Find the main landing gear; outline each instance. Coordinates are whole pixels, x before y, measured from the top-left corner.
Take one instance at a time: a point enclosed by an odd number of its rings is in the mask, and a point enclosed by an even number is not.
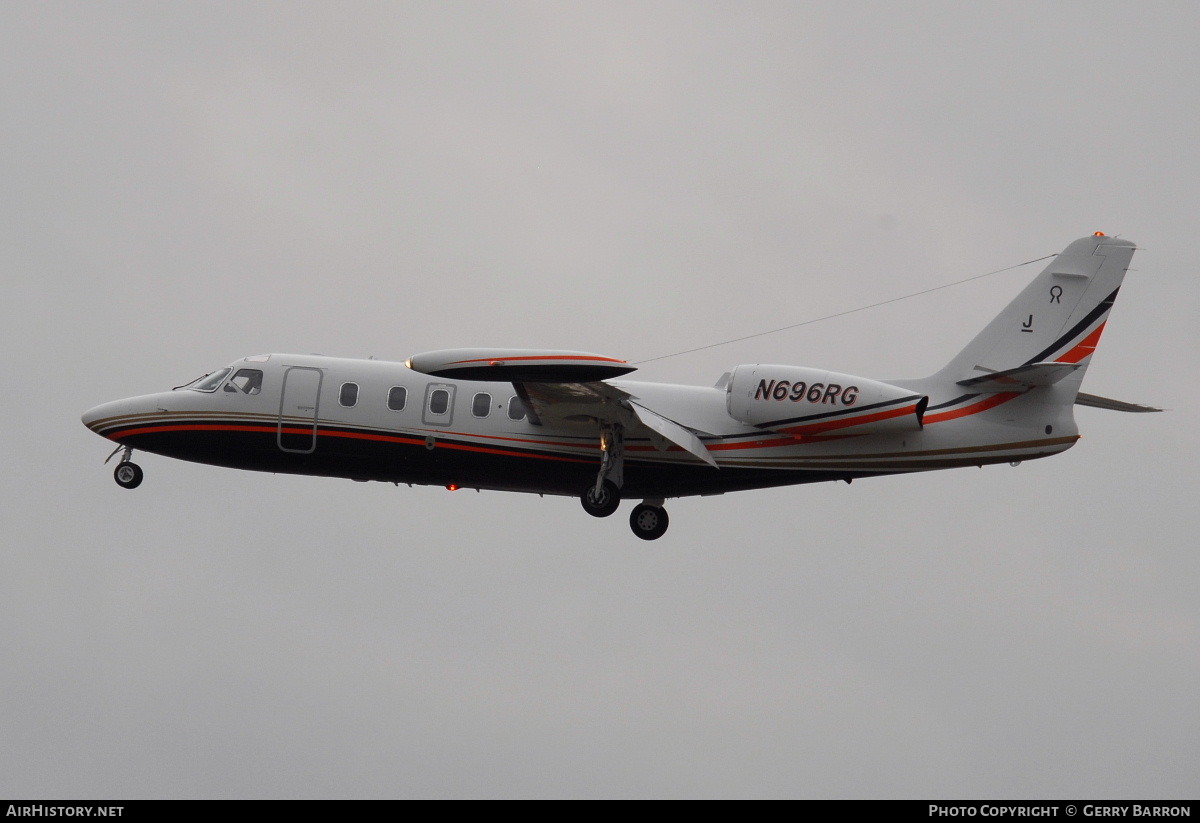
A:
[[[665,533],[669,524],[669,517],[660,500],[647,500],[633,508],[629,517],[630,528],[636,536],[644,540],[655,540]],[[621,501],[619,489],[610,481],[605,479],[600,485],[600,490],[597,494],[595,486],[589,485],[580,497],[584,510],[594,517],[608,517],[616,511]]]
[[[595,517],[608,517],[616,511],[621,501],[620,486],[623,482],[623,428],[616,424],[603,424],[601,430],[601,465],[595,483],[589,485],[580,496],[581,503],[585,511]],[[647,500],[635,507],[630,516],[630,526],[635,535],[644,540],[653,540],[662,536],[667,530],[669,519],[661,500]]]
[[[661,501],[644,502],[633,509],[630,516],[630,527],[635,535],[644,540],[654,540],[662,536],[668,528],[669,520],[667,512],[661,505]]]
[[[621,501],[619,489],[612,481],[604,479],[597,484],[588,486],[581,496],[581,502],[585,511],[592,516],[600,518],[609,516],[617,510]]]
[[[114,472],[114,479],[122,488],[129,489],[137,488],[142,482],[145,476],[141,467],[131,461],[132,449],[126,445],[125,447],[118,447],[109,457],[106,462],[119,451],[124,449],[124,453]]]

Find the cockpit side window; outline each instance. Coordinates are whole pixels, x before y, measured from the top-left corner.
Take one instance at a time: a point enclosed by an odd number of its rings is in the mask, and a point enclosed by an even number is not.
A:
[[[212,392],[216,390],[230,373],[232,368],[224,368],[179,387],[176,388],[204,392]]]
[[[261,392],[263,377],[263,371],[255,369],[240,369],[225,386],[224,391],[229,392],[239,392],[249,395],[256,395]]]

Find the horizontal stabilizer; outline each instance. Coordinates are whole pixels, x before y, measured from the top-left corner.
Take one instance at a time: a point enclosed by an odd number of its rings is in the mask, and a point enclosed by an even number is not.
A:
[[[693,455],[715,468],[719,468],[715,460],[701,441],[694,433],[680,425],[632,401],[628,402],[640,422],[670,442],[674,443]]]
[[[958,381],[958,385],[978,391],[997,392],[1025,391],[1035,387],[1052,385],[1066,377],[1082,366],[1077,363],[1039,362],[992,372]]]
[[[505,381],[529,383],[585,383],[617,377],[636,370],[635,366],[619,359],[582,352],[549,350],[486,348],[471,348],[434,351],[416,355],[405,361],[409,368],[422,373],[444,378],[483,381]]]
[[[1156,412],[1161,412],[1163,409],[1106,398],[1081,392],[1076,396],[1075,404],[1115,411],[1139,413]]]

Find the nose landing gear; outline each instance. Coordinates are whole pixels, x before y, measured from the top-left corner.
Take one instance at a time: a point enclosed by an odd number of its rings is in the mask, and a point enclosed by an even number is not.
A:
[[[136,464],[128,461],[125,461],[118,464],[114,472],[114,477],[116,481],[122,488],[131,489],[135,488],[141,484],[144,476],[143,470]]]
[[[119,447],[106,459],[105,463],[123,449],[124,453],[114,472],[114,478],[118,485],[126,489],[133,489],[138,487],[144,479],[144,473],[141,467],[131,461],[132,450],[129,446]]]

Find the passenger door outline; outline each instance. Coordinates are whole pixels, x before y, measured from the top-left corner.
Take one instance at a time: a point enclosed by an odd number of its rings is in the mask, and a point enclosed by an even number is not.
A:
[[[316,450],[320,395],[323,382],[323,371],[317,368],[300,366],[291,366],[284,372],[277,429],[277,444],[282,451],[309,454]]]

